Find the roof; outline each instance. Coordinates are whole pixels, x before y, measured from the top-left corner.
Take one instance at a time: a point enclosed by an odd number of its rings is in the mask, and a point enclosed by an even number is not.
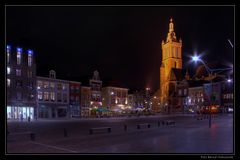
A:
[[[185,77],[186,70],[184,69],[172,68],[170,74],[170,80],[173,81],[182,81]]]
[[[45,77],[37,76],[36,79],[38,80],[42,80],[55,81],[67,83],[69,83],[69,81],[67,80],[58,79],[54,78]]]
[[[187,83],[188,81],[189,88],[194,87],[199,87],[204,85],[202,84],[209,83],[209,81],[201,80],[188,80]]]
[[[106,87],[102,87],[105,88],[112,88],[125,90],[130,90],[128,88],[124,88],[112,86],[108,86]]]

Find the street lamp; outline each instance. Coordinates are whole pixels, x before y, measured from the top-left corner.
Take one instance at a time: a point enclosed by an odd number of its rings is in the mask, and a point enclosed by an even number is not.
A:
[[[213,72],[216,71],[221,71],[219,72],[223,71],[232,69],[232,68],[216,69],[210,69],[206,64],[200,57],[200,56],[195,55],[193,56],[192,57],[192,61],[197,62],[199,61],[203,64],[207,71],[211,80],[210,79],[211,87],[211,94],[210,99],[209,114],[209,128],[211,128],[211,106],[213,103],[212,104],[213,89],[213,81],[212,83],[213,76]],[[228,82],[231,82],[230,78],[229,80],[228,78]]]

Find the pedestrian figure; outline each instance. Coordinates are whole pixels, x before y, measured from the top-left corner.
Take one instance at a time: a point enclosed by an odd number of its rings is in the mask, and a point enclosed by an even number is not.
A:
[[[30,122],[30,116],[28,116],[28,122]]]

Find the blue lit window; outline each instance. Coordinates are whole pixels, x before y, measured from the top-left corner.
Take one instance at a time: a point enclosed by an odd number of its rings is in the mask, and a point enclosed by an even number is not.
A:
[[[7,45],[7,62],[9,65],[10,61],[10,49],[11,49],[9,45]]]
[[[21,59],[22,49],[21,48],[17,48],[17,64],[20,65],[21,63]]]
[[[32,59],[33,51],[32,50],[28,50],[28,66],[31,67],[32,65]]]

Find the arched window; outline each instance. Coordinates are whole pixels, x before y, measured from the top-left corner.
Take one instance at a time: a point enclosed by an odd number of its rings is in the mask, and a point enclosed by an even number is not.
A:
[[[56,76],[56,72],[54,70],[50,70],[49,75],[50,78],[54,78],[55,80]]]

